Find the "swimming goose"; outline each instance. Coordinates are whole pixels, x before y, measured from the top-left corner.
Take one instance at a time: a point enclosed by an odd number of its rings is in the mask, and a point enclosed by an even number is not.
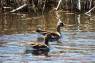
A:
[[[40,55],[45,54],[43,55],[48,56],[48,53],[50,49],[49,48],[49,42],[48,44],[49,40],[48,42],[49,37],[47,35],[45,38],[45,42],[44,43],[42,42],[32,42],[29,44],[27,44],[31,46],[29,47],[32,49],[28,50],[27,48],[25,52],[28,53],[32,53],[34,55]]]
[[[61,33],[60,28],[64,26],[63,22],[59,19],[58,23],[57,24],[57,29],[56,27],[57,32],[53,32],[42,30],[40,29],[42,28],[39,28],[35,31],[42,34],[43,35],[47,35],[48,36],[50,41],[58,41],[60,39],[61,35]]]

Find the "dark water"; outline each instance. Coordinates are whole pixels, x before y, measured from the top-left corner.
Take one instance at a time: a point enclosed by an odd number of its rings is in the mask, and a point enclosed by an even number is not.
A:
[[[47,15],[43,16],[34,17],[28,14],[0,14],[0,63],[53,63],[51,62],[56,63],[95,63],[95,24],[95,15],[89,16],[82,14],[79,15],[75,14],[68,13],[64,12],[58,14],[60,14],[60,19],[64,22],[65,26],[61,29],[62,36],[60,40],[60,42],[50,42],[50,50],[49,55],[52,57],[39,56],[35,56],[31,54],[24,54],[25,48],[26,50],[26,46],[27,45],[23,44],[32,41],[37,41],[37,37],[38,38],[42,36],[34,32],[38,25],[41,25],[44,30],[48,30],[53,31],[55,32],[56,24],[58,20],[57,21],[56,16],[53,12]]]

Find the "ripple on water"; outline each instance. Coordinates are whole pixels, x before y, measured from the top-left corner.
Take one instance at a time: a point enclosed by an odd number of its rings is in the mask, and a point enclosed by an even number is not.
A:
[[[53,63],[51,62],[56,63],[92,63],[92,62],[94,63],[95,61],[95,39],[93,39],[95,34],[94,32],[88,32],[90,33],[84,32],[63,32],[62,35],[62,37],[60,41],[61,41],[60,43],[55,41],[56,42],[51,42],[50,45],[50,50],[49,55],[50,53],[51,57],[39,56],[35,56],[31,54],[24,54],[25,49],[26,49],[25,45],[22,44],[22,42],[35,41],[38,39],[36,38],[40,35],[34,34],[18,34],[8,35],[0,36],[0,41],[9,42],[7,43],[6,43],[4,47],[0,46],[0,62],[3,63]],[[18,45],[21,44],[23,45]],[[31,39],[32,38],[34,39]]]

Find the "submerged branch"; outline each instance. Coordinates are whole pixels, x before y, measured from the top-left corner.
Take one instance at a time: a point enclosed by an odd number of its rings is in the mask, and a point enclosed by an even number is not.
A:
[[[62,0],[59,0],[58,4],[56,8],[56,11],[58,9]]]
[[[84,14],[89,15],[90,12],[95,9],[95,5],[94,7],[89,10],[89,11]]]
[[[26,6],[27,6],[27,4],[23,4],[23,5],[15,9],[14,9],[11,11],[9,12],[14,12],[23,8]]]

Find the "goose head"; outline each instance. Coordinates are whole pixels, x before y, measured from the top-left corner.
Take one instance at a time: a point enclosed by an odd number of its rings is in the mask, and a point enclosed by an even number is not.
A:
[[[64,26],[63,22],[59,19],[59,21],[57,23],[57,32],[61,33],[60,30],[60,28]]]
[[[41,25],[37,25],[36,33],[37,32],[42,32],[42,26]]]

